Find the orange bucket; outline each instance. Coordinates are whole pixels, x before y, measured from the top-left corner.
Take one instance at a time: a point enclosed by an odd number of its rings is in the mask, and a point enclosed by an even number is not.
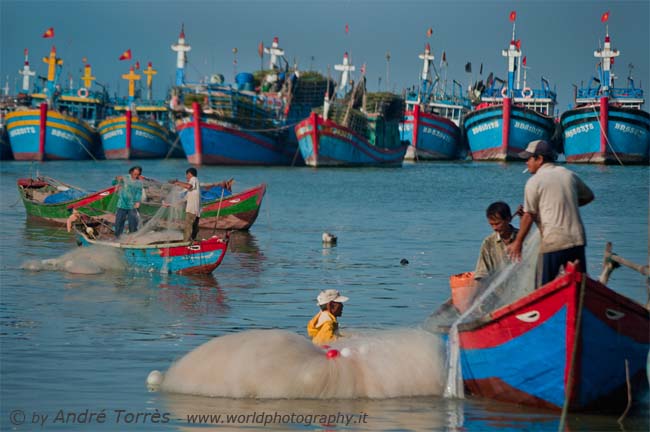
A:
[[[458,274],[449,277],[453,305],[457,308],[460,313],[464,312],[468,309],[475,294],[477,287],[474,281],[474,272],[466,272]]]

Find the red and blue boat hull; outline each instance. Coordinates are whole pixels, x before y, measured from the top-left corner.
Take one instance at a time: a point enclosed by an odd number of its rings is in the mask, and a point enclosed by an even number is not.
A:
[[[7,114],[5,118],[9,140],[15,160],[41,161],[46,160],[83,160],[95,157],[98,153],[99,147],[99,141],[95,131],[85,122],[74,117],[52,110],[47,110],[45,119],[41,119],[41,111],[37,109],[15,111]],[[42,124],[45,127],[41,135]]]
[[[188,275],[189,274],[211,274],[221,263],[228,248],[228,240],[223,240],[215,236],[190,245],[186,243],[181,245],[168,244],[156,245],[137,245],[110,243],[90,240],[84,235],[80,233],[81,245],[99,245],[118,248],[123,252],[123,256],[128,267],[139,271]]]
[[[309,166],[317,167],[372,166],[395,167],[401,166],[407,148],[406,144],[384,148],[371,145],[368,140],[350,129],[342,126],[330,120],[324,120],[319,114],[313,113],[308,118],[297,124],[295,128],[299,143],[300,151],[305,162]]]
[[[137,117],[133,117],[131,123],[130,140],[127,140],[127,116],[120,116],[102,121],[98,127],[103,149],[106,159],[129,159],[162,158],[169,157],[171,148],[174,142],[174,135],[167,129],[155,122],[142,120]]]
[[[471,155],[474,160],[494,160],[498,161],[513,160],[520,160],[518,153],[524,150],[530,141],[537,140],[545,140],[550,141],[555,131],[555,124],[553,118],[541,114],[533,110],[511,104],[504,99],[504,104],[496,105],[478,109],[466,115],[464,122],[464,126]]]
[[[562,114],[561,121],[564,151],[567,162],[613,164],[621,163],[626,164],[640,164],[647,163],[650,158],[650,113],[638,109],[618,107],[614,105],[609,105],[605,113],[601,113],[601,105],[596,104],[572,109]],[[607,121],[603,121],[602,114],[606,115]]]
[[[287,141],[280,140],[278,134],[247,131],[223,122],[207,122],[202,118],[197,132],[196,122],[192,120],[177,125],[177,129],[183,149],[190,163],[200,165],[292,165],[300,157],[297,153],[297,145]]]
[[[464,383],[469,393],[502,401],[560,410],[567,404],[570,410],[611,409],[624,409],[627,403],[626,361],[632,393],[647,391],[646,365],[650,346],[650,312],[636,303],[595,281],[587,279],[581,308],[580,294],[583,275],[570,270],[566,275],[559,278],[520,300],[493,313],[488,323],[469,324],[460,330],[461,356]]]
[[[405,121],[401,126],[402,140],[409,143],[405,156],[405,160],[450,160],[459,158],[462,153],[461,142],[461,135],[459,127],[452,121],[443,117],[421,111],[418,105],[415,105],[414,110],[405,112]]]

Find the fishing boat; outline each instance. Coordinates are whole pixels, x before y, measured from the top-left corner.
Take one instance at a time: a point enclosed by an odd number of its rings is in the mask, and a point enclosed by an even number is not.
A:
[[[65,225],[73,209],[82,209],[85,215],[96,217],[109,216],[113,219],[115,203],[114,194],[117,188],[113,186],[94,192],[89,192],[76,187],[45,176],[34,178],[21,178],[17,180],[18,191],[26,211],[28,217],[52,223]]]
[[[111,186],[96,192],[90,192],[45,176],[34,178],[22,178],[17,180],[18,189],[28,217],[63,225],[67,224],[73,210],[86,217],[91,217],[113,223],[117,203],[116,186]],[[200,227],[208,229],[233,230],[248,230],[256,220],[266,191],[266,184],[261,184],[234,194],[230,191],[222,188],[220,183],[204,183],[201,188],[202,211],[200,217]],[[157,214],[160,210],[164,199],[169,193],[171,186],[152,179],[146,179],[144,183],[147,200],[140,205],[139,213],[145,221]],[[184,207],[173,213],[178,225],[184,220]]]
[[[541,78],[541,88],[533,89],[527,85],[526,78],[527,62],[524,56],[522,60],[521,42],[515,37],[515,24],[516,14],[514,10],[509,17],[513,23],[512,38],[508,48],[502,51],[502,55],[508,59],[508,76],[507,83],[500,79],[489,79],[483,89],[474,89],[476,105],[473,111],[466,115],[463,123],[471,155],[474,160],[520,160],[518,153],[524,150],[529,142],[535,140],[545,140],[551,142],[555,132],[554,110],[556,103],[556,93],[552,91],[546,79]],[[524,70],[523,86],[520,80],[520,70]]]
[[[301,154],[306,164],[313,167],[338,167],[357,166],[398,167],[402,165],[407,144],[401,140],[399,127],[404,115],[404,99],[389,92],[375,93],[366,93],[365,84],[365,71],[362,69],[362,78],[347,95],[331,101],[326,92],[323,107],[315,110],[305,119],[295,126]],[[342,69],[340,85],[344,89],[348,82],[347,72],[354,69]],[[351,66],[346,52],[342,66]],[[341,95],[347,92],[339,90]]]
[[[140,80],[141,75],[137,74],[132,66],[129,72],[121,77],[129,82],[128,98],[117,98],[112,101],[106,118],[98,126],[103,150],[106,159],[129,159],[182,157],[182,150],[180,146],[175,148],[176,137],[170,128],[173,124],[170,119],[168,104],[163,100],[152,100],[152,87],[153,77],[157,72],[149,61],[147,68],[141,72],[147,76],[147,98],[136,97],[135,82]]]
[[[279,63],[285,51],[279,48],[277,36],[271,47],[265,48],[271,57],[269,68],[254,74],[243,72],[235,75],[236,86],[225,84],[222,75],[216,73],[208,83],[193,84],[182,82],[185,51],[189,49],[182,31],[178,41],[171,49],[178,51],[177,91],[180,95],[175,106],[176,128],[181,144],[189,162],[193,164],[248,165],[303,165],[292,125],[309,114],[311,108],[319,104],[328,84],[325,78],[314,72],[289,72],[287,63],[283,66]]]
[[[584,163],[611,164],[615,163],[626,164],[647,163],[650,157],[650,114],[640,108],[644,103],[644,94],[642,89],[635,86],[632,76],[632,65],[627,80],[627,87],[615,87],[613,70],[614,58],[620,55],[620,51],[612,48],[610,36],[607,28],[603,47],[593,52],[596,58],[601,59],[598,69],[598,78],[593,77],[588,86],[577,89],[575,96],[575,107],[563,113],[560,122],[562,130],[563,146],[567,162]],[[603,16],[602,22],[608,22],[609,12]]]
[[[577,411],[602,409],[623,411],[628,402],[628,393],[637,396],[648,389],[646,366],[650,344],[650,312],[642,306],[602,284],[577,271],[573,263],[568,263],[564,274],[529,294],[513,302],[458,325],[461,369],[465,390],[472,395],[548,409]]]
[[[56,54],[56,50],[53,45],[49,57],[45,59],[48,66],[47,82],[43,87],[35,85],[34,92],[30,94],[32,107],[20,107],[4,116],[11,146],[15,160],[81,160],[102,157],[100,144],[95,127],[104,114],[106,95],[105,91],[94,91],[90,89],[93,79],[88,65],[86,75],[82,78],[85,86],[74,89],[71,84],[67,89],[60,88],[57,84],[63,62]]]
[[[423,60],[423,65],[418,90],[407,93],[405,119],[401,127],[402,140],[409,143],[405,156],[405,160],[419,161],[424,160],[450,160],[464,157],[466,153],[463,143],[460,127],[463,117],[471,108],[470,99],[462,95],[462,86],[454,79],[451,94],[446,91],[446,79],[441,80],[433,64],[434,56],[431,51],[430,46],[427,42],[424,53],[420,54],[419,58]],[[446,74],[446,57],[444,52],[441,65],[445,65]]]
[[[120,242],[106,234],[100,234],[101,230],[88,226],[85,230],[75,229],[81,246],[93,246],[112,249],[120,252],[129,268],[141,271],[186,275],[210,274],[220,265],[227,251],[229,235],[223,239],[216,236],[196,242],[185,242],[181,240],[174,240],[144,244]]]

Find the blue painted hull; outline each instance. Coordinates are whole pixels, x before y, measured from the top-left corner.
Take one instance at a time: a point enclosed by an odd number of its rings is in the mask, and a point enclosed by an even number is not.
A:
[[[580,313],[581,274],[571,271],[513,304],[490,313],[490,319],[468,324],[460,331],[462,372],[466,388],[473,394],[505,401],[559,410],[567,404],[570,410],[588,410],[595,409],[620,410],[627,404],[626,360],[634,399],[648,390],[646,364],[650,347],[650,314],[646,309],[595,281],[588,280]]]
[[[196,143],[194,122],[190,121],[177,126],[181,144],[189,162],[194,164],[219,165],[298,165],[302,164],[295,141],[281,139],[282,135],[268,134],[257,132],[244,131],[225,124],[201,122],[201,141],[200,152]]]
[[[13,154],[11,148],[6,131],[3,126],[0,130],[0,160],[13,160]]]
[[[171,156],[170,150],[174,142],[174,135],[165,128],[154,122],[146,121],[135,118],[132,119],[131,141],[131,148],[127,149],[126,136],[126,116],[120,116],[120,117],[109,119],[102,122],[99,126],[99,132],[102,142],[102,148],[107,159],[163,158]]]
[[[465,117],[464,126],[470,151],[474,160],[520,160],[518,153],[524,150],[530,141],[542,139],[550,142],[555,130],[555,124],[552,118],[538,113],[532,110],[512,105],[510,120],[508,127],[509,133],[509,140],[504,144],[503,104],[475,110]]]
[[[622,163],[626,164],[635,163],[647,163],[650,158],[650,113],[636,109],[617,107],[610,105],[608,109],[607,141],[604,147],[601,143],[600,105],[596,105],[581,107],[565,112],[561,117],[561,122],[564,151],[567,162],[586,163]]]
[[[12,151],[16,160],[83,160],[95,157],[100,153],[99,139],[95,131],[84,122],[68,115],[51,110],[47,111],[46,131],[44,152],[40,151],[39,141],[40,129],[40,110],[26,110],[9,113],[6,117],[6,126]]]
[[[373,145],[365,138],[360,136],[350,129],[341,126],[329,120],[323,120],[320,115],[313,114],[309,117],[296,125],[296,134],[298,138],[300,151],[305,162],[309,166],[317,167],[374,166],[397,167],[402,165],[407,146],[399,141],[399,136],[394,140],[386,143],[386,147],[380,147]]]
[[[436,115],[419,112],[410,111],[406,112],[404,124],[400,125],[401,134],[401,140],[409,143],[405,156],[405,160],[450,160],[459,158],[462,154],[461,139],[460,129],[452,121]]]
[[[227,250],[228,240],[224,240],[214,237],[189,245],[188,243],[178,242],[156,245],[144,245],[140,246],[93,240],[81,233],[77,233],[83,247],[92,245],[109,248],[113,248],[121,252],[127,267],[138,271],[149,272],[183,274],[209,274],[221,263]]]

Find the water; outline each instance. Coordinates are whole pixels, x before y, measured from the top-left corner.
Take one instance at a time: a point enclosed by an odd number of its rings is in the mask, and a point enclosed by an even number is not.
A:
[[[407,165],[400,169],[337,169],[202,167],[198,173],[202,182],[235,177],[235,191],[264,182],[269,185],[258,220],[249,233],[236,235],[228,255],[211,277],[190,277],[110,272],[97,275],[76,275],[61,271],[28,271],[20,268],[27,261],[57,258],[77,247],[65,229],[27,221],[15,187],[16,179],[36,172],[93,190],[106,186],[115,175],[127,173],[130,162],[102,161],[98,162],[49,162],[42,164],[2,162],[0,180],[0,233],[1,399],[1,430],[11,430],[10,415],[25,414],[25,424],[14,430],[36,430],[40,416],[46,415],[45,428],[64,430],[207,430],[187,423],[187,414],[236,414],[245,424],[229,424],[220,418],[218,430],[308,430],[341,429],[368,430],[558,430],[558,414],[476,399],[450,400],[437,396],[378,399],[230,399],[148,392],[144,382],[151,369],[166,370],[173,361],[216,336],[256,329],[279,329],[304,335],[307,322],[316,312],[315,299],[320,289],[335,288],[350,297],[341,320],[343,331],[397,330],[417,327],[449,294],[448,275],[473,270],[482,239],[491,232],[483,213],[490,202],[503,199],[513,207],[523,201],[523,187],[530,174],[522,174],[523,164],[469,163],[427,163]],[[581,210],[588,236],[588,272],[599,275],[605,243],[612,240],[616,254],[640,264],[648,261],[648,167],[571,166],[595,192],[596,200]],[[646,303],[645,280],[630,269],[617,269],[608,285],[641,303]],[[187,164],[184,160],[143,161],[144,175],[163,180],[183,177]],[[621,430],[614,416],[569,415],[569,430]],[[640,409],[626,418],[625,430],[649,430],[647,396]],[[86,412],[106,414],[105,423],[80,419],[77,424],[53,422],[57,415]],[[324,249],[320,237],[325,230],[338,236],[338,246]],[[263,415],[277,415],[275,423],[263,425]],[[347,427],[336,415],[354,415]],[[294,423],[281,423],[292,415]],[[399,265],[404,257],[410,264]]]

